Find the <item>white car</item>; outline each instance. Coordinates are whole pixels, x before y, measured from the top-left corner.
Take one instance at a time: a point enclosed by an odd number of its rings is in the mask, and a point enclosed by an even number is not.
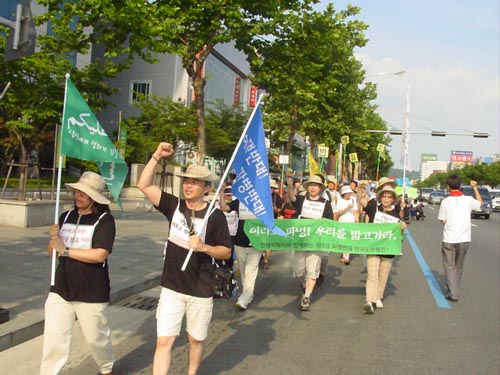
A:
[[[491,189],[490,192],[490,194],[492,198],[492,210],[495,211],[500,211],[500,189]]]

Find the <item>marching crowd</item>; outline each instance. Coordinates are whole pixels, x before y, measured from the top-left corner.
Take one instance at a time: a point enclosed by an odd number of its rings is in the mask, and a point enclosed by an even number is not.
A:
[[[190,165],[185,172],[175,174],[182,179],[182,198],[166,193],[154,184],[155,169],[160,159],[169,157],[175,152],[171,143],[161,142],[146,165],[139,179],[138,187],[168,221],[169,231],[165,247],[160,299],[156,313],[157,323],[157,339],[153,362],[153,375],[166,375],[170,368],[172,348],[185,317],[189,348],[188,374],[195,375],[201,363],[213,309],[213,294],[211,283],[214,261],[225,262],[230,268],[236,259],[241,277],[241,291],[235,306],[243,312],[253,301],[255,284],[260,265],[266,270],[269,266],[271,252],[254,250],[243,229],[245,221],[254,217],[248,208],[233,197],[230,184],[221,189],[218,205],[219,209],[210,210],[210,204],[203,199],[209,191],[214,177],[206,166]],[[65,185],[74,192],[74,208],[62,214],[58,223],[50,226],[47,254],[56,254],[58,259],[54,282],[45,305],[45,323],[41,375],[58,375],[69,358],[72,328],[77,318],[101,375],[113,374],[114,356],[110,339],[110,330],[106,310],[110,297],[110,284],[107,259],[112,252],[115,235],[115,222],[108,205],[110,201],[103,195],[105,182],[102,176],[92,172],[84,172],[77,183]],[[301,182],[288,179],[285,190],[275,180],[270,181],[274,218],[279,219],[323,219],[349,223],[369,223],[390,222],[399,223],[402,231],[406,228],[405,216],[406,204],[396,193],[393,181],[383,176],[373,185],[367,182],[351,181],[340,186],[335,177],[316,174]],[[455,303],[461,294],[459,288],[465,256],[470,242],[470,210],[479,208],[481,200],[475,181],[470,182],[476,193],[476,198],[463,196],[459,191],[461,180],[453,174],[447,181],[451,196],[443,201],[438,217],[444,225],[442,255],[447,285],[447,299]],[[329,257],[322,251],[295,251],[293,273],[301,285],[300,310],[309,311],[315,286],[323,282]],[[367,274],[364,310],[368,315],[383,307],[384,292],[395,255],[369,255],[365,258]],[[350,263],[350,253],[343,253],[340,260],[347,267]]]

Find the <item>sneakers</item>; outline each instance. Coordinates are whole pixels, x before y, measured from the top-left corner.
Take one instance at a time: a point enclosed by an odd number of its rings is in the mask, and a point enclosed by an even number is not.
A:
[[[445,299],[451,302],[458,302],[458,299],[453,297],[449,295],[448,295],[444,298],[447,298]]]
[[[239,302],[238,301],[235,305],[235,307],[241,311],[245,311],[247,308],[247,306],[242,306],[244,305]]]
[[[309,311],[310,309],[310,298],[308,297],[303,296],[301,299],[301,307],[300,305],[301,311]]]
[[[364,310],[366,314],[373,314],[374,310],[373,306],[371,302],[366,302],[364,306]]]
[[[376,308],[383,308],[384,306],[381,300],[379,298],[376,302]]]

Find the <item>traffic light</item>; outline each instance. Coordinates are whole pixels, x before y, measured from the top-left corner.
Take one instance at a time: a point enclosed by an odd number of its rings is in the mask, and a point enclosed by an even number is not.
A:
[[[5,49],[4,58],[5,62],[28,56],[34,53],[35,49],[36,35],[36,29],[33,20],[31,9],[30,0],[20,0],[20,2],[17,6],[16,10],[15,21],[11,21],[0,17],[0,23],[11,28]]]

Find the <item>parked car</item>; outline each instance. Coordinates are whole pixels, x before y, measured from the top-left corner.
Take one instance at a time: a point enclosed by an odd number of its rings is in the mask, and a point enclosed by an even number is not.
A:
[[[436,190],[433,188],[421,188],[419,194],[419,198],[423,201],[428,202],[430,194]]]
[[[441,190],[438,190],[431,192],[428,199],[428,203],[431,204],[439,205],[441,202],[445,197],[445,192]]]
[[[480,211],[472,211],[471,216],[472,218],[479,217],[483,217],[488,220],[492,211],[492,198],[489,191],[486,187],[477,187],[483,201]],[[460,189],[464,195],[475,197],[474,189],[470,186],[466,185]]]
[[[492,198],[492,211],[500,211],[500,189],[492,189],[489,191]]]

